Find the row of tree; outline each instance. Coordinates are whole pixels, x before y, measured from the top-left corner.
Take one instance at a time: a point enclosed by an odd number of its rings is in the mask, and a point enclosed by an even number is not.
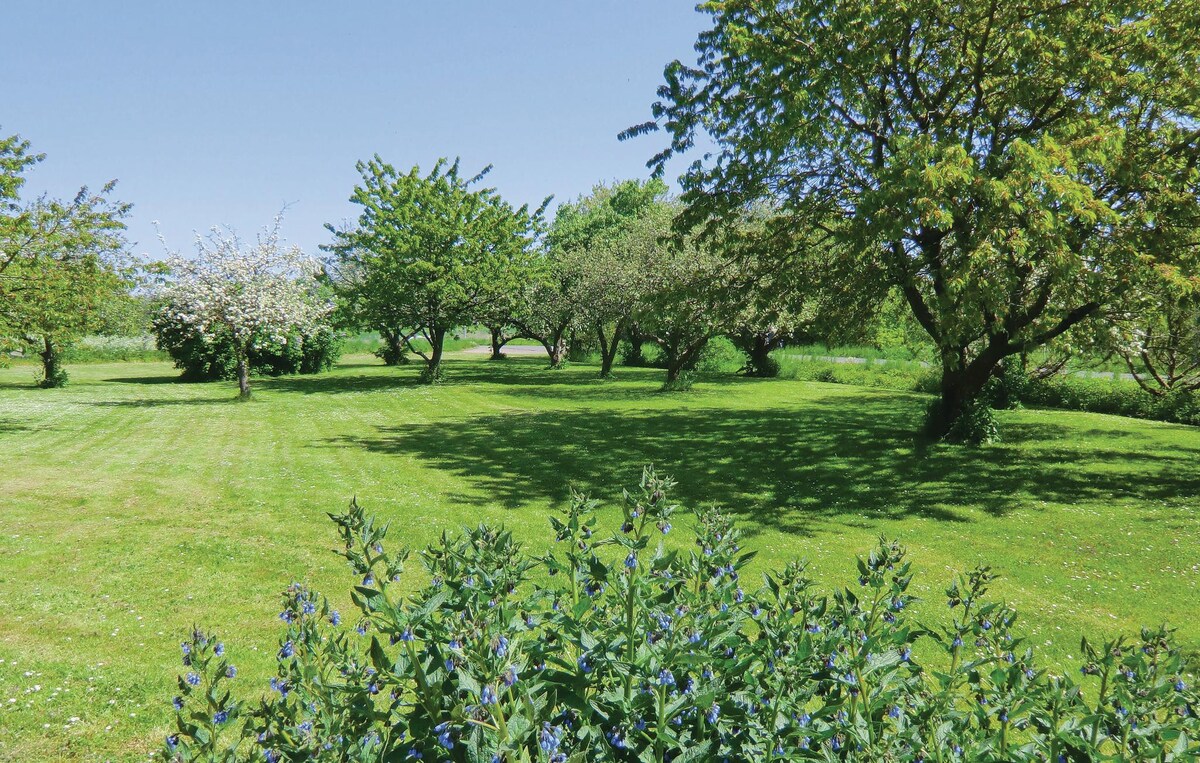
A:
[[[621,340],[631,341],[635,355],[645,342],[658,346],[671,386],[695,365],[711,336],[729,334],[751,352],[755,373],[769,369],[768,351],[801,318],[803,293],[793,282],[800,271],[757,272],[747,253],[769,233],[766,225],[749,216],[723,236],[674,235],[673,225],[683,209],[660,180],[597,186],[591,194],[560,206],[552,222],[545,222],[544,208],[512,207],[492,188],[480,185],[488,170],[473,176],[462,175],[458,162],[441,161],[426,175],[416,167],[402,173],[377,157],[358,166],[362,179],[351,198],[362,210],[355,225],[329,228],[333,236],[327,273],[350,325],[377,330],[388,344],[383,356],[394,363],[410,352],[424,359],[426,380],[440,378],[445,337],[462,326],[485,325],[490,331],[495,358],[513,338],[535,339],[545,347],[552,367],[562,366],[570,347],[589,346],[599,351],[601,377],[610,375]]]

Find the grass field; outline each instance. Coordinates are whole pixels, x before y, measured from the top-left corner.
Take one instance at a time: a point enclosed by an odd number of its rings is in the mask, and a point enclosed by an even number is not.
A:
[[[32,390],[28,367],[0,370],[0,447],[4,455],[0,533],[0,760],[142,760],[166,734],[180,639],[194,622],[223,634],[245,689],[266,686],[276,648],[278,592],[292,580],[309,581],[347,606],[348,573],[331,552],[335,534],[325,512],[339,510],[352,496],[391,521],[393,537],[415,547],[465,523],[504,522],[536,551],[547,544],[546,515],[577,487],[612,502],[648,461],[678,478],[686,502],[719,502],[738,517],[761,568],[807,556],[814,577],[828,586],[853,580],[853,554],[867,550],[880,533],[905,541],[917,565],[918,614],[932,622],[947,615],[940,594],[953,572],[987,561],[1004,575],[997,592],[1018,604],[1033,642],[1054,662],[1075,656],[1081,630],[1112,634],[1167,620],[1190,650],[1200,649],[1200,429],[1096,415],[1037,411],[1000,412],[1006,443],[979,449],[920,446],[912,436],[927,399],[915,394],[804,382],[729,378],[702,380],[690,394],[658,394],[661,371],[622,368],[617,381],[601,383],[587,365],[549,373],[540,359],[453,358],[445,385],[417,386],[418,367],[384,368],[368,356],[353,356],[327,376],[255,380],[255,399],[237,404],[232,384],[180,385],[166,362],[72,366],[69,388]]]

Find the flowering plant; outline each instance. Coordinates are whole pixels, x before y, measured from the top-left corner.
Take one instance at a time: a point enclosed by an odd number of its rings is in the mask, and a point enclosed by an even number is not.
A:
[[[1167,629],[1145,630],[1138,639],[1082,644],[1085,661],[1077,679],[1045,668],[1014,630],[1015,611],[985,596],[994,574],[981,567],[955,581],[945,593],[955,616],[949,626],[928,629],[909,620],[911,567],[900,544],[883,540],[857,563],[857,584],[829,595],[817,594],[799,562],[767,575],[759,591],[744,591],[741,573],[749,558],[728,518],[714,510],[697,511],[696,548],[684,554],[663,543],[681,509],[668,498],[673,482],[647,469],[638,489],[625,494],[621,531],[598,538],[593,501],[579,495],[551,522],[557,547],[543,558],[528,557],[507,531],[483,527],[443,537],[419,555],[430,582],[407,596],[398,589],[409,556],[385,550],[387,529],[356,505],[334,518],[343,543],[341,552],[359,581],[351,593],[358,615],[343,618],[325,598],[297,584],[284,593],[278,673],[258,708],[245,713],[223,687],[231,670],[204,633],[185,642],[178,727],[160,756],[162,760],[289,761],[443,760],[566,763],[573,761],[1003,761],[1194,760],[1198,754],[1197,694],[1185,680],[1183,661]],[[245,719],[238,734],[224,733],[239,718]]]

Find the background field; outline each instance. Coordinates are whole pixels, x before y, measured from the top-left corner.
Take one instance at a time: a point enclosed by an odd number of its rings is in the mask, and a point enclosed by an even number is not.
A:
[[[828,586],[852,581],[853,555],[868,549],[880,533],[904,540],[918,566],[919,615],[931,622],[947,615],[940,594],[953,572],[987,561],[1004,575],[997,592],[1019,605],[1032,639],[1051,660],[1064,662],[1076,653],[1081,629],[1113,634],[1166,620],[1192,652],[1200,648],[1196,603],[1200,578],[1200,429],[1090,414],[1026,410],[999,413],[1006,443],[979,449],[920,446],[912,436],[928,398],[909,393],[785,380],[705,379],[687,394],[658,394],[661,371],[621,368],[618,381],[600,382],[589,365],[549,373],[536,357],[494,362],[461,354],[448,363],[448,383],[435,388],[416,385],[417,367],[385,368],[368,356],[351,356],[331,375],[255,380],[255,400],[237,404],[232,384],[179,385],[167,363],[88,364],[71,367],[72,385],[62,390],[32,390],[28,365],[0,370],[0,441],[5,465],[0,481],[0,760],[137,759],[157,747],[166,731],[180,639],[194,622],[222,633],[245,686],[264,686],[273,666],[278,592],[292,579],[314,583],[347,607],[348,574],[330,550],[335,538],[325,512],[338,510],[353,496],[391,521],[393,538],[415,547],[465,523],[504,522],[536,551],[547,545],[546,515],[577,487],[607,501],[604,519],[612,524],[620,487],[634,483],[644,462],[676,476],[687,503],[718,502],[737,515],[762,568],[807,556],[814,577]]]

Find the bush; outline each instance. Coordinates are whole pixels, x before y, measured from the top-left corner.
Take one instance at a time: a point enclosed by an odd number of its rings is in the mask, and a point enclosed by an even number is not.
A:
[[[208,338],[190,326],[160,316],[155,319],[156,344],[169,355],[177,368],[183,369],[182,378],[188,381],[206,381],[229,380],[236,378],[237,363],[232,343],[228,338]],[[248,354],[252,373],[273,376],[296,374],[314,374],[330,369],[341,355],[341,336],[329,328],[321,328],[309,335],[293,334],[285,343],[268,343],[252,348]]]
[[[752,593],[742,589],[741,573],[750,557],[728,519],[714,510],[696,512],[696,545],[690,553],[668,550],[661,541],[681,512],[668,496],[673,483],[646,470],[639,488],[626,494],[621,531],[597,538],[594,502],[578,496],[551,523],[558,547],[544,557],[530,557],[505,530],[483,527],[443,538],[419,555],[428,582],[411,594],[400,591],[409,555],[385,548],[387,530],[356,505],[334,518],[356,584],[351,595],[359,613],[344,618],[319,594],[295,583],[283,595],[277,674],[270,694],[253,705],[229,692],[236,673],[216,637],[197,631],[183,644],[185,675],[178,680],[176,729],[159,755],[161,760],[280,761],[685,761],[834,760],[887,761],[1196,760],[1200,725],[1194,712],[1200,697],[1185,681],[1181,656],[1166,629],[1144,630],[1138,639],[1081,644],[1082,668],[1073,675],[1059,675],[1038,662],[1033,646],[1014,632],[1015,611],[985,595],[994,575],[984,566],[954,581],[945,592],[953,619],[947,627],[924,627],[909,619],[911,568],[901,545],[883,541],[857,564],[857,585],[829,596],[817,593],[798,562],[765,576],[765,586]],[[530,581],[544,571],[548,585]]]
[[[695,364],[695,370],[701,374],[735,373],[745,367],[747,358],[746,354],[735,345],[732,340],[724,336],[716,336],[709,340],[701,352]]]

